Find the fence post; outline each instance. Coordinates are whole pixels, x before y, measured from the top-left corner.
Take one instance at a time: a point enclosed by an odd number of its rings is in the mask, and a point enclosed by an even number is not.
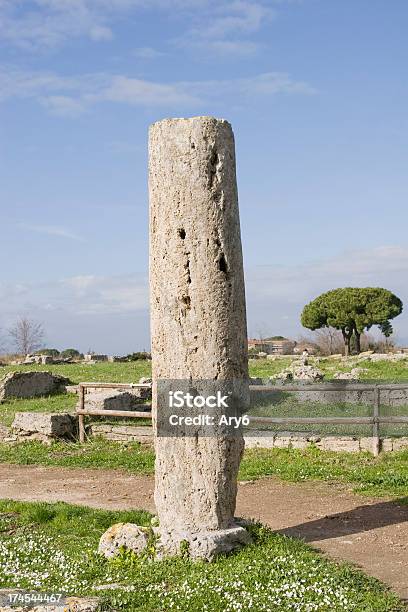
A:
[[[376,458],[379,454],[380,450],[380,439],[379,424],[380,402],[380,389],[377,385],[374,390],[373,420],[373,430],[372,434],[373,438],[373,454]]]
[[[79,439],[80,443],[84,443],[85,441],[85,433],[84,416],[83,414],[79,414],[78,422],[79,428]],[[85,388],[81,383],[79,386],[79,406],[80,410],[84,410],[85,404]]]

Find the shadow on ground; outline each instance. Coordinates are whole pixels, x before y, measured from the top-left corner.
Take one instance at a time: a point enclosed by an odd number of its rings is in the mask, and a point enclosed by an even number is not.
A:
[[[302,523],[283,530],[278,530],[283,534],[288,536],[300,538],[306,542],[312,542],[366,532],[383,527],[408,522],[408,498],[406,497],[393,501],[389,501],[366,505],[359,506],[351,510],[335,514],[325,516],[316,520]]]

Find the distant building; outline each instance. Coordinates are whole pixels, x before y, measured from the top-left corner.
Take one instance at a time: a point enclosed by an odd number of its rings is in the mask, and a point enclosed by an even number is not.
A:
[[[268,355],[288,355],[293,354],[296,343],[295,341],[286,338],[278,339],[269,338],[260,340],[256,339],[248,339],[248,350],[254,349],[258,352],[262,352]]]

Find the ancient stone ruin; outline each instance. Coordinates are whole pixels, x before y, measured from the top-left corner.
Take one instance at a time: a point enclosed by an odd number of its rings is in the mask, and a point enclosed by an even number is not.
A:
[[[248,402],[247,335],[243,269],[236,179],[234,138],[230,123],[210,117],[198,117],[189,119],[167,119],[150,127],[149,150],[150,241],[150,290],[153,386],[153,414],[157,418],[157,384],[160,379],[235,381],[243,405]],[[159,518],[161,544],[168,553],[179,552],[183,541],[187,545],[190,556],[211,559],[216,553],[225,552],[249,541],[249,535],[234,519],[237,489],[237,474],[244,446],[242,435],[233,437],[155,437],[156,475],[155,500]]]
[[[50,372],[9,372],[0,382],[0,402],[7,399],[14,398],[29,398],[41,396],[46,396],[61,391],[65,390],[65,386],[69,383],[69,380],[61,376],[54,375]]]
[[[47,413],[25,412],[16,412],[12,427],[12,435],[20,441],[25,440],[38,440],[45,443],[49,443],[53,440],[58,439],[74,440],[77,428],[76,420],[74,416],[67,413]]]

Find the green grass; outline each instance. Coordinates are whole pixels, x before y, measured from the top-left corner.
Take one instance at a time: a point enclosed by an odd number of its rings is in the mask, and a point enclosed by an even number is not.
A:
[[[310,358],[310,365],[316,365],[325,375],[326,379],[332,379],[335,372],[339,371],[344,372],[350,372],[353,367],[359,367],[369,370],[361,375],[361,380],[382,380],[390,382],[408,382],[408,355],[407,359],[403,361],[391,362],[387,360],[373,362],[366,360],[355,363],[351,362],[347,364],[339,360],[335,360],[322,358],[315,364],[314,359]],[[249,359],[249,369],[251,377],[259,377],[265,379],[274,376],[286,368],[292,363],[293,359],[287,358],[280,358],[275,361],[264,359]]]
[[[49,371],[54,374],[63,376],[67,378],[74,384],[81,382],[102,382],[125,383],[137,383],[141,377],[149,377],[151,373],[151,361],[140,360],[135,362],[121,363],[100,362],[92,365],[79,363],[55,365],[51,364],[43,365],[22,365],[18,366],[10,365],[4,367],[0,367],[0,378],[9,372],[14,371]]]
[[[377,496],[401,497],[408,496],[408,450],[394,453],[385,453],[376,458],[368,453],[342,453],[323,451],[312,447],[304,450],[290,449],[249,449],[245,451],[239,474],[240,480],[251,480],[270,476],[274,476],[290,482],[321,481],[350,484],[356,493]],[[45,446],[38,442],[26,442],[14,445],[0,444],[0,463],[105,469],[118,469],[135,474],[153,475],[154,471],[154,453],[151,447],[134,442],[118,443],[97,438],[85,444],[56,442],[49,446]]]
[[[0,379],[10,371],[50,371],[54,374],[66,377],[74,384],[81,382],[138,383],[141,377],[149,377],[151,373],[151,361],[140,360],[135,362],[123,363],[115,363],[103,362],[92,365],[82,364],[47,365],[11,366],[0,367]],[[24,399],[8,400],[0,404],[0,424],[10,427],[16,412],[73,412],[78,399],[75,394],[58,394],[47,397]]]
[[[96,438],[85,444],[75,443],[55,442],[50,446],[46,446],[37,441],[28,441],[13,445],[7,444],[0,444],[0,462],[27,465],[37,465],[85,468],[122,469],[135,474],[154,474],[154,453],[150,446],[146,446],[136,442],[122,444]]]
[[[240,479],[251,480],[267,476],[275,476],[290,482],[321,481],[351,484],[355,493],[374,496],[405,497],[408,504],[408,450],[392,453],[385,453],[376,458],[369,453],[350,453],[328,452],[312,447],[304,450],[290,449],[249,449],[245,452],[240,469]]]
[[[81,363],[58,365],[32,365],[8,366],[0,367],[0,378],[11,371],[49,371],[69,378],[73,384],[81,382],[138,382],[141,377],[149,377],[151,373],[151,362],[144,360],[126,363],[117,363],[103,362],[90,365]],[[407,360],[395,362],[383,361],[377,362],[363,361],[356,365],[370,370],[361,377],[366,380],[371,379],[393,381],[408,381],[408,357]],[[264,378],[273,377],[291,364],[292,358],[281,358],[274,361],[266,359],[249,359],[249,366],[250,376]],[[330,379],[335,371],[350,371],[354,365],[328,359],[321,359],[317,365]]]
[[[286,612],[290,610],[312,611],[401,612],[407,608],[380,583],[348,565],[329,561],[301,542],[275,533],[259,525],[249,527],[254,543],[227,557],[220,557],[213,563],[194,562],[180,557],[157,560],[149,558],[148,554],[137,556],[124,552],[114,561],[107,561],[96,553],[98,540],[107,527],[116,522],[132,522],[148,526],[150,517],[146,512],[109,512],[62,504],[28,503],[1,501],[0,506],[0,586],[50,592],[54,591],[80,595],[98,594],[102,599],[102,609],[150,612],[177,610],[184,612],[231,612],[237,610],[257,612],[271,610]],[[94,590],[99,585],[112,585],[111,589]]]
[[[16,412],[73,412],[76,404],[78,400],[77,395],[64,393],[43,397],[28,399],[10,399],[0,404],[0,424],[8,426],[11,426],[13,420]]]

